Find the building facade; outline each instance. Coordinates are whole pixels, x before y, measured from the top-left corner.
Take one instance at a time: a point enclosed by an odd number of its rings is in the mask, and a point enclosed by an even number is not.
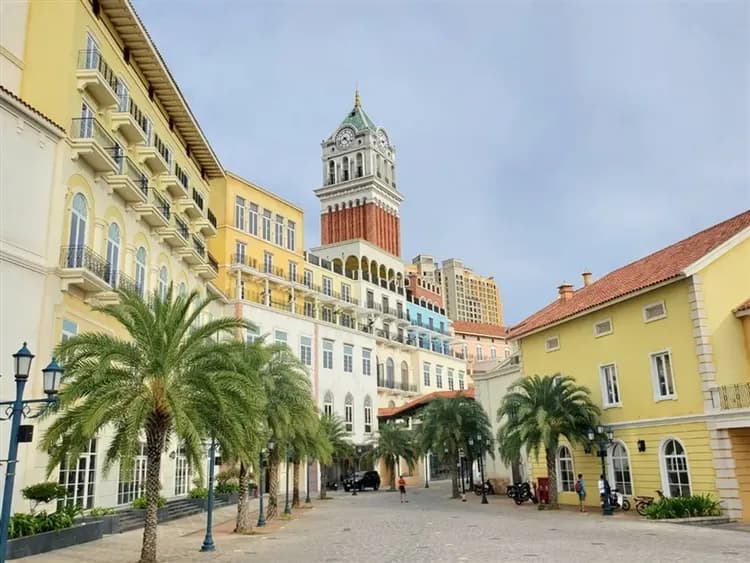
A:
[[[453,349],[457,357],[467,360],[469,372],[473,372],[477,364],[487,360],[502,360],[510,357],[515,347],[510,340],[508,328],[484,323],[478,323],[462,321],[453,321],[453,327],[456,338],[461,340]]]
[[[481,276],[465,265],[461,260],[453,258],[443,261],[438,273],[445,300],[445,306],[449,316],[452,320],[488,324],[499,326],[503,326],[503,313],[499,289],[493,277]]]
[[[559,299],[512,328],[512,334],[520,343],[523,374],[566,374],[592,390],[592,399],[602,409],[601,422],[614,430],[614,442],[609,446],[606,459],[610,482],[629,495],[651,495],[658,489],[668,496],[708,493],[720,500],[727,516],[750,519],[750,481],[746,470],[750,431],[750,353],[743,305],[750,295],[750,210],[724,222],[592,281],[590,273],[584,274],[583,286],[577,290],[567,283],[559,287]],[[574,476],[579,472],[591,480],[600,473],[598,458],[564,442],[557,452],[558,483],[562,502],[575,503]],[[534,476],[546,474],[542,464],[533,464]]]

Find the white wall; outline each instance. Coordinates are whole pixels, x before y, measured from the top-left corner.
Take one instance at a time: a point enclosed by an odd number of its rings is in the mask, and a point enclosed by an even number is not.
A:
[[[0,4],[0,80],[2,85],[16,94],[20,92],[21,79],[23,67],[23,60],[28,12],[28,0],[3,0]]]

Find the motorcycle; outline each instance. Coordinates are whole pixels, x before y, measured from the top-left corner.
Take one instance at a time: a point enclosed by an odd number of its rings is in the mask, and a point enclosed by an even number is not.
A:
[[[494,487],[488,478],[484,484],[475,483],[474,487],[474,491],[477,496],[481,496],[483,489],[487,495],[494,495],[495,491]]]
[[[538,499],[532,490],[531,485],[527,482],[510,486],[506,492],[509,497],[513,498],[516,504],[520,505],[529,500],[534,504],[538,504]]]
[[[650,496],[638,496],[634,498],[636,505],[636,510],[639,515],[644,516],[646,515],[646,508],[650,505],[657,501],[655,498]],[[655,490],[658,496],[658,501],[664,498],[661,490]]]
[[[609,503],[612,508],[618,508],[624,511],[630,510],[631,506],[630,502],[625,495],[615,488],[611,491],[609,499]]]

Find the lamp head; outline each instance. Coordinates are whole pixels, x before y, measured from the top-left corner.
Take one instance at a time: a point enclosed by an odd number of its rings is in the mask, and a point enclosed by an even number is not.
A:
[[[274,440],[273,439],[269,439],[268,444],[268,448],[269,452],[272,452],[274,450],[275,446],[276,445]]]
[[[59,391],[61,381],[64,370],[59,365],[54,357],[53,357],[50,363],[42,371],[43,376],[44,392],[51,397],[57,394]]]
[[[593,429],[589,429],[587,435],[589,441],[593,441],[595,436],[594,430]]]
[[[27,380],[30,373],[31,362],[35,356],[30,351],[27,347],[27,343],[24,341],[22,348],[13,355],[15,367],[15,376],[16,380]]]

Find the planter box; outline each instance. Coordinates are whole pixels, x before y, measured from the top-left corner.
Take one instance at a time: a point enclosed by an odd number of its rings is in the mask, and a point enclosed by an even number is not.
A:
[[[52,531],[10,540],[7,549],[7,559],[16,559],[67,547],[95,540],[101,539],[103,535],[103,526],[100,519],[76,525],[72,527],[58,531]]]
[[[706,526],[726,524],[731,522],[731,519],[727,516],[711,516],[707,517],[691,517],[685,518],[663,519],[648,520],[651,522],[659,522],[677,524],[700,526]]]
[[[239,501],[239,493],[215,494],[215,500],[221,500],[229,504],[237,504]]]
[[[120,533],[120,514],[116,513],[115,514],[98,516],[96,517],[88,516],[77,519],[76,522],[79,522],[83,524],[89,524],[97,521],[101,521],[103,534],[108,535]]]

